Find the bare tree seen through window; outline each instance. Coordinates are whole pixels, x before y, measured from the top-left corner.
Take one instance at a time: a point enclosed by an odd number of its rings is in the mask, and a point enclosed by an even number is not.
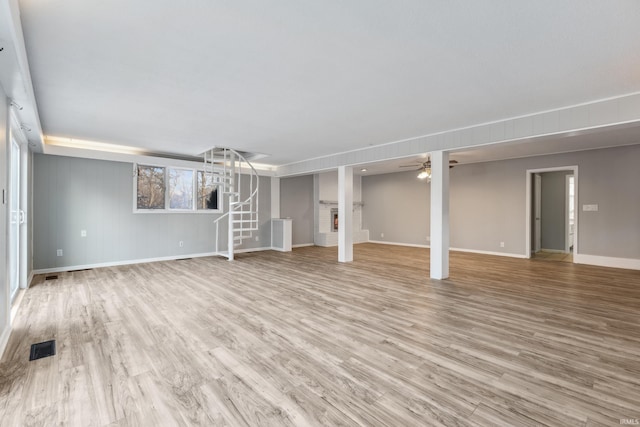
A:
[[[218,186],[213,181],[213,176],[206,174],[202,171],[198,171],[198,193],[197,210],[203,210],[207,209],[212,210],[218,210]]]
[[[165,168],[152,166],[137,166],[137,209],[164,209],[165,205]]]
[[[180,209],[191,210],[193,207],[193,170],[177,169],[169,168],[169,209]]]

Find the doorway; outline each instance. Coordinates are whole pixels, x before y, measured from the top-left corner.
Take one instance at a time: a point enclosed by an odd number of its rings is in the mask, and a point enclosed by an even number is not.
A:
[[[526,252],[529,258],[557,261],[572,262],[577,250],[577,217],[576,213],[577,199],[577,166],[567,166],[567,167],[527,170],[527,227]]]

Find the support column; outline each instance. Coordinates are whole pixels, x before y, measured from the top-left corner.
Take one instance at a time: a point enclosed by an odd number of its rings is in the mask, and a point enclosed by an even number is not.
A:
[[[240,191],[238,184],[239,175],[236,175],[235,160],[234,152],[229,150],[229,155],[228,159],[229,165],[229,172],[231,177],[228,192],[230,193],[228,198],[229,202],[228,211],[229,215],[228,216],[228,261],[234,261],[234,247],[235,243],[234,238],[234,225],[233,221],[237,218],[232,207],[232,202],[236,202],[240,199],[234,193]]]
[[[338,169],[338,258],[339,262],[349,262],[353,261],[353,167],[340,166]]]
[[[434,279],[446,279],[449,275],[449,172],[449,153],[443,151],[431,152],[431,197],[430,242],[430,277]]]

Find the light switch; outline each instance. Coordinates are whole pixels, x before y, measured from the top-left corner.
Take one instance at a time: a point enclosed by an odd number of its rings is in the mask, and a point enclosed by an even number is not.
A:
[[[598,211],[598,204],[586,204],[584,205],[583,206],[583,211]]]

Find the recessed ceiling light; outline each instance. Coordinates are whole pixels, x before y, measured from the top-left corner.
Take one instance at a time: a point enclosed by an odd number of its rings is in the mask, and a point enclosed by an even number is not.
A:
[[[368,170],[366,168],[362,168],[361,171],[361,172],[365,172]]]

